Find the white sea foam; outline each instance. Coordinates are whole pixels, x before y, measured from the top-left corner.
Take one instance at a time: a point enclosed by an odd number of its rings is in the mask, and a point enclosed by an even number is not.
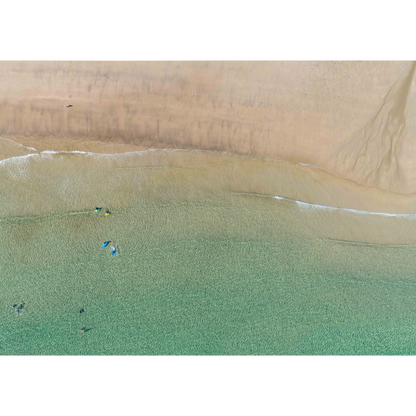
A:
[[[14,144],[20,147],[38,152],[38,149],[34,148],[35,147],[26,146],[20,143],[8,138],[0,137],[1,140],[12,142]]]
[[[86,156],[94,157],[98,159],[115,159],[118,157],[128,158],[153,152],[159,152],[163,153],[168,152],[177,152],[188,151],[185,149],[158,149],[150,148],[152,149],[140,150],[131,152],[109,153],[99,153],[74,150],[76,151],[65,151],[47,150],[35,153],[33,153],[21,156],[16,156],[1,160],[0,161],[0,168],[3,167],[10,176],[15,179],[26,180],[28,179],[28,162],[31,158],[38,159],[50,159],[55,156],[71,154],[78,154]]]
[[[86,154],[91,153],[93,152],[79,151],[61,151],[48,150],[40,152],[40,154],[72,154],[70,153],[79,154]]]
[[[29,155],[20,156],[16,156],[1,160],[0,163],[0,165],[7,165],[12,163],[15,162],[19,163],[19,162],[34,156],[38,156],[38,154],[27,154]]]
[[[71,154],[80,154],[101,157],[106,157],[127,155],[135,155],[147,153],[153,151],[177,151],[178,149],[172,149],[167,150],[163,149],[145,149],[147,150],[129,152],[113,153],[108,154],[104,153],[99,153],[83,151],[62,151],[48,150],[30,154],[21,156],[16,156],[0,160],[0,165],[9,165],[10,163],[17,162],[34,157],[34,158],[38,157],[41,158],[48,155]]]
[[[39,153],[30,153],[30,154],[19,156],[15,156],[4,160],[0,160],[0,165],[3,165],[7,167],[7,173],[15,179],[22,179],[26,180],[28,177],[28,166],[26,162],[30,157],[37,156]],[[1,140],[11,142],[17,146],[24,148],[28,150],[38,152],[38,150],[34,148],[23,145],[10,139],[5,139],[7,138],[0,137]]]
[[[0,166],[4,166],[15,177],[26,178],[27,174],[27,168],[24,163],[31,158],[37,158],[50,157],[51,155],[68,154],[80,154],[88,156],[101,157],[105,158],[121,156],[131,156],[145,154],[152,152],[191,152],[218,153],[207,150],[190,149],[165,149],[151,148],[149,149],[129,152],[113,153],[109,154],[83,151],[62,151],[48,150],[21,156],[17,156],[6,159],[0,161]],[[269,197],[280,200],[284,200],[296,203],[300,210],[305,212],[322,211],[338,211],[345,214],[375,215],[389,217],[412,219],[416,219],[416,214],[397,214],[381,212],[377,212],[360,210],[322,205],[296,200],[277,195]],[[306,166],[315,167],[316,166],[299,163],[298,165],[302,165]],[[266,195],[255,194],[258,196],[270,196]],[[228,152],[220,152],[223,154],[228,154]],[[284,160],[274,160],[284,162]]]
[[[71,154],[80,154],[88,156],[93,156],[99,158],[108,158],[120,156],[126,157],[130,156],[134,156],[154,152],[169,153],[176,152],[199,152],[210,153],[214,154],[219,152],[207,151],[208,150],[185,149],[169,149],[149,148],[151,149],[139,150],[130,152],[110,153],[105,153],[82,151],[74,150],[76,151],[65,151],[47,150],[22,156],[16,156],[1,160],[0,161],[0,165],[8,165],[12,162],[18,162],[33,157],[39,157],[41,158],[48,155]],[[226,152],[220,152],[224,154],[229,154]]]
[[[335,207],[323,205],[315,204],[297,200],[292,199],[276,195],[272,197],[275,199],[284,200],[296,203],[301,211],[307,211],[311,212],[316,211],[332,211],[344,213],[357,214],[374,215],[390,217],[394,217],[410,219],[416,219],[416,214],[399,214],[369,211],[359,210],[348,208]]]
[[[28,159],[34,156],[37,156],[37,154],[28,154],[30,155],[19,156],[13,157],[0,161],[0,166],[4,165],[3,166],[7,168],[7,173],[12,177],[16,179],[27,179],[28,175],[27,170],[28,168],[27,163]]]

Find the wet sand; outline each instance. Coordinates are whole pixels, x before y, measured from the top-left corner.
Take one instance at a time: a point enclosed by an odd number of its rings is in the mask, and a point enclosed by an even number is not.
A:
[[[415,212],[416,173],[413,162],[413,136],[412,99],[414,92],[414,65],[409,62],[1,62],[0,67],[0,159],[46,150],[95,152],[108,154],[137,151],[152,148],[206,150],[261,159],[282,160],[295,164],[308,164],[335,175],[309,171],[315,180],[322,181],[321,186],[308,189],[301,183],[294,183],[290,176],[285,179],[294,186],[286,196],[296,193],[296,199],[312,203],[386,212]],[[331,201],[320,191],[327,186]],[[350,184],[337,178],[347,179],[366,188]],[[305,169],[301,166],[297,175],[304,176]],[[373,188],[391,192],[379,192]],[[20,145],[36,149],[26,149]]]
[[[87,63],[1,63],[3,88],[0,93],[0,226],[1,258],[0,300],[5,307],[0,312],[0,354],[415,354],[416,201],[412,189],[410,100],[413,93],[412,63]],[[119,250],[115,256],[101,244],[110,240]],[[25,302],[23,313],[19,314],[10,306]]]
[[[386,201],[391,197],[391,193],[375,188],[367,188],[350,181],[337,178],[326,172],[307,166],[301,166],[279,161],[268,161],[234,155],[195,151],[147,150],[137,152],[114,154],[51,152],[36,153],[23,157],[13,158],[0,162],[0,218],[20,217],[90,212],[94,206],[106,206],[112,209],[122,209],[136,204],[139,200],[149,198],[159,201],[180,200],[186,201],[196,195],[203,200],[231,194],[240,200],[269,199],[270,203],[292,212],[291,223],[295,229],[303,220],[302,212],[308,212],[308,218],[314,217],[317,221],[307,222],[312,235],[318,237],[378,244],[412,244],[416,242],[416,216],[407,212],[416,212],[416,206],[406,195],[397,195],[395,199],[395,209],[392,215],[385,212]]]
[[[0,66],[0,137],[11,138],[22,144],[44,150],[97,150],[102,142],[102,152],[112,153],[115,143],[128,151],[140,148],[171,148],[212,150],[310,164],[363,184],[409,195],[416,191],[416,176],[411,159],[414,151],[411,139],[415,128],[411,114],[414,91],[414,65],[409,62],[2,62]]]

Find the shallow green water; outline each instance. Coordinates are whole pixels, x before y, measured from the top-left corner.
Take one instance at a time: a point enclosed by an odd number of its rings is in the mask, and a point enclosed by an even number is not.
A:
[[[109,217],[89,211],[70,215],[64,212],[49,215],[3,219],[0,225],[1,256],[0,261],[0,354],[7,354],[271,354],[416,354],[416,248],[357,245],[316,238],[308,232],[307,221],[313,221],[313,214],[300,211],[294,202],[225,194],[216,197],[160,200],[149,198],[141,200],[134,205],[116,211]],[[109,239],[119,247],[119,254],[113,257],[100,244]],[[25,301],[25,312],[19,317],[10,306]],[[299,226],[287,220],[289,215],[299,217]],[[89,330],[83,334],[79,331],[83,326]]]
[[[193,165],[192,154],[182,153],[164,154],[168,160],[166,167],[153,159],[161,155],[148,153],[118,157],[72,154],[55,154],[10,161],[0,167],[0,291],[0,354],[415,354],[416,246],[380,246],[345,243],[318,238],[319,230],[326,227],[324,235],[341,236],[347,227],[357,231],[364,225],[380,234],[415,229],[416,220],[391,218],[311,209],[292,201],[272,199],[253,194],[259,187],[248,183],[248,193],[234,192],[244,167],[234,164]],[[101,245],[107,239],[119,247],[119,255],[112,257]],[[107,204],[114,213],[110,216],[93,212],[94,203]],[[24,313],[19,317],[11,306],[25,301]],[[251,176],[274,182],[275,175],[267,176],[256,170]],[[190,158],[181,164],[176,162],[179,157]],[[44,212],[36,216],[30,212]]]

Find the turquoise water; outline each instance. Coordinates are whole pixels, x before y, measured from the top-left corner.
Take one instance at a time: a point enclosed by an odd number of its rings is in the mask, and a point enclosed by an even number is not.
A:
[[[114,211],[110,217],[88,210],[3,218],[0,225],[1,256],[0,261],[0,353],[4,355],[25,354],[77,354],[191,355],[264,354],[416,354],[416,247],[366,245],[333,241],[313,236],[308,227],[316,214],[300,211],[294,202],[223,193],[216,195],[159,199],[147,197]],[[110,248],[102,249],[101,245],[107,239],[119,247],[118,255],[111,257]],[[25,302],[24,313],[19,317],[11,305]]]
[[[370,235],[385,241],[395,241],[406,232],[416,233],[416,220],[311,208],[304,204],[254,194],[263,185],[271,190],[278,177],[257,164],[250,175],[246,161],[216,159],[210,155],[204,165],[193,153],[150,153],[112,157],[76,154],[48,154],[9,161],[0,165],[0,354],[414,354],[416,245],[373,245],[334,241],[324,237],[341,239],[345,235]],[[100,246],[109,239],[120,249],[115,257]],[[11,305],[25,303],[23,314],[18,315]],[[102,212],[94,213],[95,204],[105,206]],[[104,217],[106,207],[112,210],[112,216]],[[242,171],[250,181],[242,182]]]

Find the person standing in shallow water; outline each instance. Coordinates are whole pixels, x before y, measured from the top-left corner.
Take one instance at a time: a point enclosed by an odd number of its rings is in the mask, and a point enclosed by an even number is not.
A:
[[[15,309],[17,314],[18,315],[22,315],[24,310],[25,303],[23,301],[20,305],[20,306],[17,307],[17,304],[14,304],[12,307],[12,309]]]

